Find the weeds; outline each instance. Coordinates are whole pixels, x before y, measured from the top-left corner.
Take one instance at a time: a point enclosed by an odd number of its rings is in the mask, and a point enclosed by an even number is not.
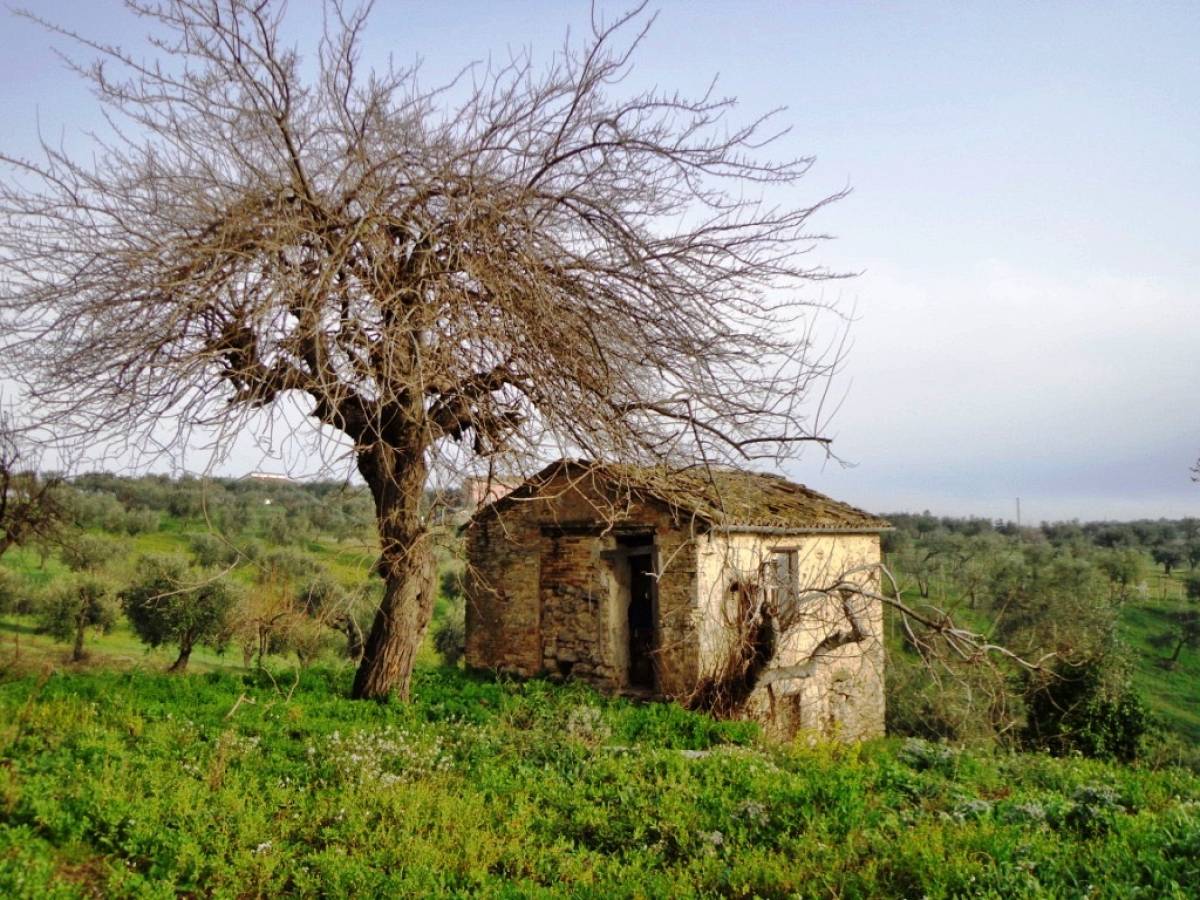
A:
[[[342,699],[348,672],[306,670],[286,697],[265,676],[214,674],[176,678],[135,672],[59,675],[0,682],[0,721],[23,722],[0,751],[0,894],[5,896],[324,895],[836,896],[1079,895],[1108,896],[1190,896],[1200,890],[1200,778],[1181,769],[1146,770],[1088,760],[966,752],[923,741],[879,742],[857,747],[762,744],[747,723],[719,722],[672,706],[608,699],[578,685],[483,680],[449,668],[419,671],[412,705],[361,704]]]

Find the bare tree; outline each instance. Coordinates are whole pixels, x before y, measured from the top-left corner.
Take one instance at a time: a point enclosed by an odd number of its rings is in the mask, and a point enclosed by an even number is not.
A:
[[[566,44],[544,69],[522,54],[500,67],[469,67],[450,85],[426,90],[413,69],[362,70],[358,50],[368,11],[327,2],[325,35],[308,61],[280,36],[284,6],[272,0],[126,0],[154,32],[148,56],[42,22],[96,59],[75,64],[115,127],[83,157],[46,143],[40,160],[5,158],[15,172],[0,188],[0,310],[6,329],[4,361],[64,436],[139,432],[155,441],[154,423],[177,422],[172,448],[203,424],[228,437],[268,409],[298,397],[330,448],[348,450],[374,498],[386,586],[354,685],[355,697],[407,696],[413,658],[432,611],[434,568],[421,494],[481,459],[488,470],[521,471],[550,456],[577,455],[642,463],[777,460],[820,436],[821,391],[840,357],[840,345],[814,346],[811,323],[825,304],[797,291],[832,274],[808,263],[811,215],[841,194],[799,203],[792,192],[813,160],[768,158],[763,148],[779,135],[769,115],[740,124],[727,121],[733,99],[623,89],[634,52],[653,20],[640,9],[607,24],[595,17],[586,42]]]

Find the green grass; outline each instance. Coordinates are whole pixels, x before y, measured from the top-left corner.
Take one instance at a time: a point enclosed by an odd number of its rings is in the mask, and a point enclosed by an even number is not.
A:
[[[1168,613],[1184,608],[1184,602],[1176,600],[1131,601],[1122,611],[1121,619],[1122,635],[1133,651],[1134,681],[1151,709],[1166,728],[1193,744],[1200,744],[1200,651],[1184,649],[1177,663],[1171,668],[1166,668],[1165,661],[1171,650],[1155,646],[1154,639],[1169,629]]]
[[[67,574],[68,570],[54,554],[43,556],[33,548],[17,546],[9,549],[3,556],[3,566],[22,577],[33,589],[42,589]]]
[[[1083,760],[959,751],[919,742],[880,741],[857,747],[761,744],[752,724],[715,721],[668,704],[637,704],[600,697],[583,686],[488,680],[437,667],[428,634],[420,655],[412,705],[350,702],[348,664],[297,673],[292,659],[270,658],[273,676],[242,669],[240,653],[194,652],[187,677],[161,674],[174,657],[171,647],[148,653],[124,624],[107,635],[89,635],[87,663],[72,667],[66,647],[36,633],[32,617],[0,618],[0,896],[273,896],[277,895],[688,896],[1148,896],[1185,897],[1200,894],[1200,777],[1181,769],[1132,768]],[[1161,579],[1122,612],[1122,633],[1134,650],[1137,682],[1162,723],[1194,743],[1200,735],[1200,654],[1185,653],[1173,671],[1156,664],[1165,653],[1150,646],[1170,611],[1183,605],[1178,578]],[[365,542],[319,538],[300,546],[346,584],[361,582],[375,556]],[[127,539],[129,554],[106,567],[111,578],[128,577],[138,553],[187,552],[188,536],[205,526],[164,517],[161,530]],[[58,560],[17,549],[2,561],[37,589],[65,572]],[[250,585],[253,572],[246,566],[235,574]]]
[[[174,677],[140,671],[21,677],[0,684],[0,896],[79,896],[472,895],[506,897],[737,896],[1194,896],[1200,889],[1200,778],[1180,770],[1147,771],[1038,756],[972,755],[921,743],[877,742],[859,747],[759,745],[753,725],[714,721],[667,704],[639,704],[599,697],[582,686],[498,682],[440,669],[419,669],[411,706],[343,700],[349,674],[311,670],[292,692],[257,678],[220,673]]]
[[[77,666],[70,662],[70,646],[38,632],[36,620],[31,616],[8,615],[0,618],[0,672],[7,670],[29,671],[49,666],[86,671],[110,668],[129,669],[163,670],[175,660],[178,650],[169,646],[152,649],[143,644],[124,620],[106,635],[89,630],[85,646],[87,659]],[[209,648],[201,646],[194,649],[189,662],[189,670],[201,673],[213,671],[245,672],[240,654],[232,650],[220,655]],[[275,666],[285,666],[288,661],[277,657],[270,657]]]
[[[310,540],[305,543],[305,550],[311,555],[336,578],[345,583],[361,582],[370,570],[378,556],[378,548],[373,545],[367,545],[361,540],[353,540],[339,543],[329,538],[319,540]]]

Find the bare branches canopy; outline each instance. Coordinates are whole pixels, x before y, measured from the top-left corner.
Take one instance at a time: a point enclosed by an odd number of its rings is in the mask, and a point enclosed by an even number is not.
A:
[[[406,688],[412,653],[429,618],[431,570],[418,498],[431,474],[474,457],[529,460],[567,454],[641,462],[776,459],[821,436],[811,420],[812,397],[838,360],[815,350],[808,337],[817,302],[797,298],[797,288],[831,275],[808,262],[811,214],[837,197],[786,204],[811,159],[771,160],[763,150],[776,134],[771,117],[732,123],[732,99],[630,90],[622,83],[650,19],[639,10],[606,24],[598,19],[584,44],[568,44],[544,69],[523,55],[502,67],[468,68],[454,84],[426,90],[413,69],[364,70],[358,54],[367,11],[328,2],[324,37],[307,58],[282,38],[284,4],[241,0],[126,0],[153,32],[150,54],[106,46],[51,24],[96,62],[78,64],[114,127],[109,138],[78,159],[47,143],[41,160],[6,159],[11,173],[0,185],[0,310],[6,329],[4,364],[65,434],[149,428],[162,417],[235,429],[248,413],[290,395],[302,397],[315,420],[345,434],[376,501],[388,592],[368,644],[356,692],[368,697]]]

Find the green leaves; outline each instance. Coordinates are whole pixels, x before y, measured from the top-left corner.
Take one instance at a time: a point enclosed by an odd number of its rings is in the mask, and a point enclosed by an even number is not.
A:
[[[38,617],[41,629],[59,641],[75,641],[77,659],[82,657],[86,628],[95,628],[107,633],[116,622],[117,612],[111,583],[94,575],[73,575],[57,582],[44,598]]]
[[[123,608],[138,636],[151,647],[175,643],[185,655],[198,643],[221,644],[227,615],[237,601],[237,587],[218,573],[189,566],[182,556],[146,556],[139,561],[134,582],[120,593]]]

